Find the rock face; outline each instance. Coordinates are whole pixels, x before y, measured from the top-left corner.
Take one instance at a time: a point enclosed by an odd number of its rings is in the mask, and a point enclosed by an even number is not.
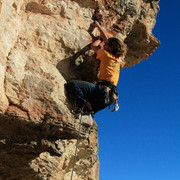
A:
[[[95,20],[99,21],[108,32],[110,36],[118,37],[126,43],[128,48],[127,55],[125,59],[127,61],[126,68],[132,66],[149,57],[160,44],[158,40],[153,36],[152,31],[156,22],[156,16],[159,10],[158,0],[59,0],[0,0],[0,107],[0,179],[13,179],[32,180],[36,179],[65,180],[70,179],[72,169],[80,119],[73,116],[71,112],[74,106],[66,97],[64,86],[67,79],[80,79],[89,81],[93,81],[97,79],[98,62],[95,58],[95,55],[90,51],[82,55],[77,60],[73,59],[73,55],[92,42],[92,34],[90,30],[90,24]],[[80,139],[77,154],[76,162],[73,176],[73,180],[99,180],[99,175],[98,144],[97,125],[95,124],[91,133],[89,133],[92,123],[84,121],[80,129]],[[93,35],[98,35],[95,29]]]

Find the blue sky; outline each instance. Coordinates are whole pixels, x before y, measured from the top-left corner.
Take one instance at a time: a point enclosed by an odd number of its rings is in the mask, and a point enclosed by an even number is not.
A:
[[[160,0],[160,12],[158,13],[157,20],[153,33],[161,42],[160,46],[148,60],[143,61],[132,67],[121,71],[118,87],[120,108],[118,112],[111,113],[106,109],[96,114],[95,118],[99,128],[99,147],[100,169],[100,180],[180,180],[180,69],[180,34],[180,11],[180,0],[175,0],[171,2],[167,0]]]

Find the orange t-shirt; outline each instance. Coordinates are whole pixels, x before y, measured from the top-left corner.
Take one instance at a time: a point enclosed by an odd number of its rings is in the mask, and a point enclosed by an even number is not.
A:
[[[100,60],[101,61],[100,66],[100,70],[98,78],[99,78],[99,81],[104,80],[109,82],[115,85],[116,87],[118,82],[120,70],[120,58],[117,58],[113,56],[113,55],[106,51],[102,49],[98,49],[96,58]]]

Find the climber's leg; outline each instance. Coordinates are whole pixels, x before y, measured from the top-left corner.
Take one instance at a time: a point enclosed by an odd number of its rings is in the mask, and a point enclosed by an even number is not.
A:
[[[98,85],[97,83],[96,86],[96,90],[95,97],[96,98],[92,99],[91,103],[93,107],[94,113],[95,113],[107,107],[106,100],[109,96],[107,92],[106,88],[103,87]]]
[[[67,90],[71,92],[78,100],[81,107],[85,105],[87,105],[87,107],[89,110],[93,110],[90,108],[92,108],[90,103],[89,103],[95,96],[96,90],[96,86],[92,83],[91,83],[84,81],[74,80],[70,80],[72,81],[67,82],[66,86]]]

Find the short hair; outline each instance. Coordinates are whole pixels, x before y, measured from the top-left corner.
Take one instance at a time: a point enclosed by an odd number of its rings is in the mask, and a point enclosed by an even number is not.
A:
[[[113,55],[117,58],[122,57],[120,56],[125,56],[126,52],[126,44],[118,39],[116,38],[110,38],[108,39],[109,43],[108,43],[110,47],[113,47],[112,51],[110,53]]]

